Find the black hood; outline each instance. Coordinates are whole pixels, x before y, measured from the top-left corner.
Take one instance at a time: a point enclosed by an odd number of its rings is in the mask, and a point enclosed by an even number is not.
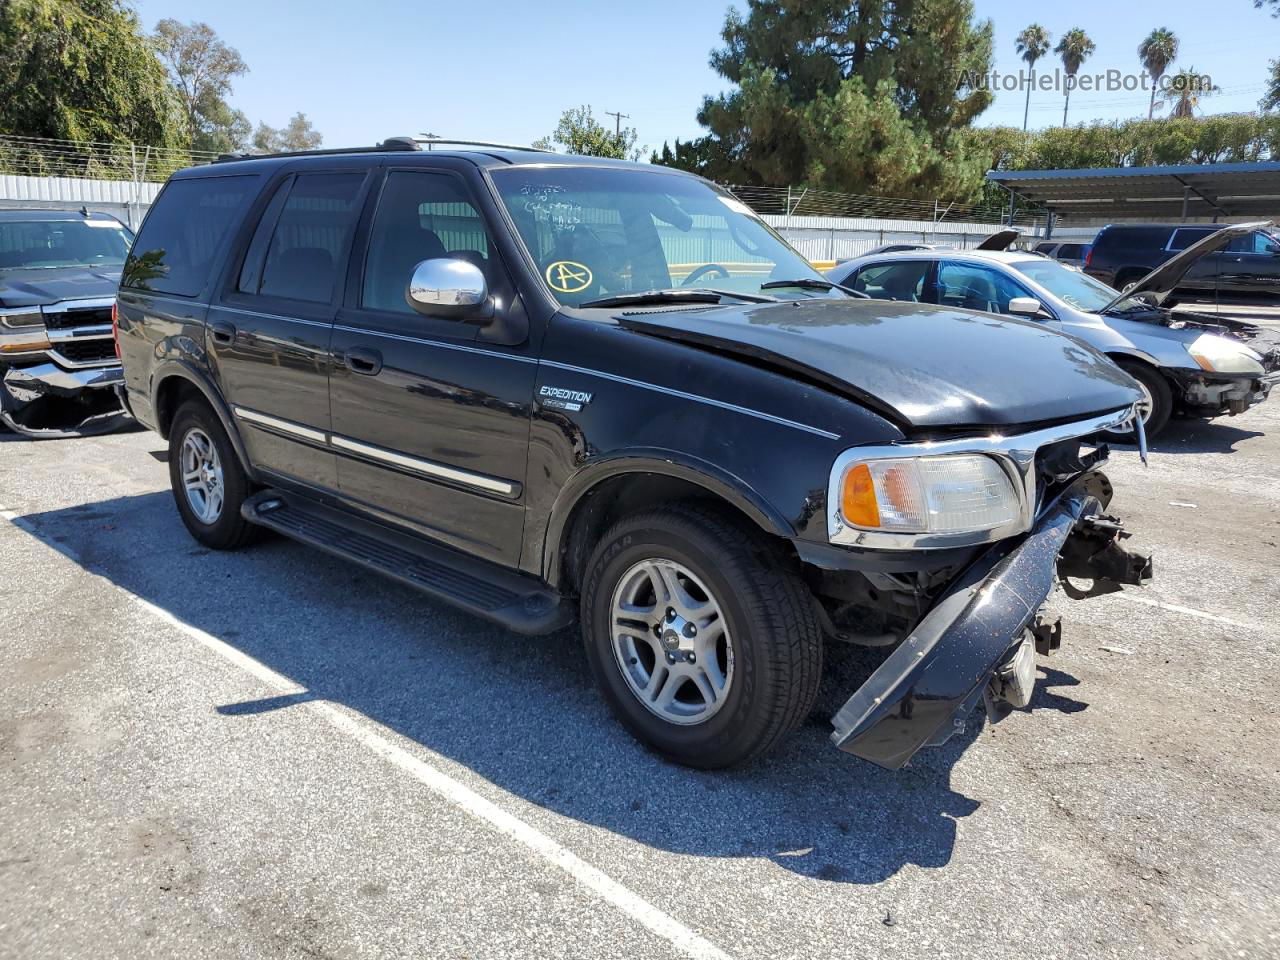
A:
[[[0,307],[18,307],[53,304],[62,300],[111,297],[115,295],[121,276],[121,268],[76,266],[52,268],[0,270]]]
[[[814,299],[778,303],[722,306],[694,312],[632,313],[618,318],[623,325],[643,333],[682,340],[798,372],[857,399],[909,428],[928,430],[963,427],[1003,427],[1078,418],[1120,409],[1141,399],[1137,383],[1096,350],[1078,340],[1030,322],[959,309],[893,301]]]

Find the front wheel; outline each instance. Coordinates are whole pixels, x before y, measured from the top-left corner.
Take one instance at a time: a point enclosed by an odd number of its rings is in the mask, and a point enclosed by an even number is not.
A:
[[[675,762],[704,769],[726,768],[766,753],[805,719],[816,697],[821,672],[822,644],[812,598],[788,558],[760,533],[710,508],[685,504],[624,519],[608,530],[592,553],[582,594],[582,621],[586,650],[595,678],[616,716],[635,737]]]

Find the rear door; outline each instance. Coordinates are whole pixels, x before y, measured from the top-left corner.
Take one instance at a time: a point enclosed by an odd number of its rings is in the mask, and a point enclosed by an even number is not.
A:
[[[242,256],[228,267],[220,296],[211,304],[208,320],[208,348],[217,381],[237,420],[253,465],[280,480],[331,491],[337,488],[335,459],[326,442],[330,424],[328,389],[332,327],[358,212],[372,171],[369,160],[360,160],[322,169],[310,165],[285,171],[267,188],[246,237]]]
[[[1175,298],[1207,302],[1215,302],[1218,295],[1218,277],[1221,265],[1221,253],[1216,253],[1203,257],[1194,263],[1181,279],[1175,292]],[[1217,228],[1212,226],[1179,227],[1171,233],[1165,249],[1160,258],[1160,263],[1164,263],[1177,253],[1215,232]]]
[[[338,455],[338,480],[343,497],[375,514],[485,558],[513,567],[518,563],[524,520],[523,493],[536,362],[528,340],[512,345],[497,343],[490,334],[522,307],[475,196],[459,172],[418,167],[387,170],[353,259],[352,280],[334,328],[331,392],[333,446]],[[484,325],[417,313],[405,301],[405,291],[415,264],[440,256],[469,260],[484,272],[496,308],[494,322]]]

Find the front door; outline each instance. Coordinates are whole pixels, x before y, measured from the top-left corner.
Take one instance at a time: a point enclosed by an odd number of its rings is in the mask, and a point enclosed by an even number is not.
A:
[[[488,229],[462,178],[450,172],[416,169],[387,171],[363,248],[363,267],[337,316],[333,334],[331,396],[333,447],[338,455],[338,481],[343,495],[386,519],[407,525],[439,540],[511,567],[517,566],[523,529],[523,490],[536,362],[525,345],[507,346],[488,342],[481,325],[416,313],[404,300],[412,268],[420,261],[444,256],[473,261],[485,274],[498,312],[521,309]]]
[[[1245,236],[1236,238],[1217,255],[1219,298],[1223,303],[1241,303],[1273,306],[1280,302],[1280,245],[1274,237],[1261,231],[1255,231]]]
[[[280,479],[331,491],[337,488],[335,456],[328,448],[330,348],[337,297],[368,171],[366,165],[356,169],[301,173],[286,177],[273,188],[241,260],[232,265],[221,297],[215,298],[208,315],[207,339],[212,365],[223,395],[228,400],[254,467]]]

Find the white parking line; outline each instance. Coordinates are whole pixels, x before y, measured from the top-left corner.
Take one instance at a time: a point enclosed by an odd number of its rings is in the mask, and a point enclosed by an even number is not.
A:
[[[1172,604],[1139,595],[1129,591],[1111,594],[1118,599],[1125,600],[1129,602],[1141,604],[1168,611],[1245,629],[1255,630],[1260,628],[1255,625],[1242,622],[1218,615],[1188,607]]]
[[[728,954],[599,869],[591,865],[541,831],[508,812],[433,765],[402,748],[382,734],[385,728],[364,716],[353,713],[330,702],[315,700],[298,705],[324,717],[331,725],[409,775],[463,811],[522,844],[561,869],[586,888],[695,960],[732,960]],[[282,695],[303,692],[305,688],[228,643],[180,619],[168,611],[103,577],[105,581],[134,603]],[[55,550],[79,562],[73,551],[46,541],[31,523],[9,510],[0,508],[0,516]]]

